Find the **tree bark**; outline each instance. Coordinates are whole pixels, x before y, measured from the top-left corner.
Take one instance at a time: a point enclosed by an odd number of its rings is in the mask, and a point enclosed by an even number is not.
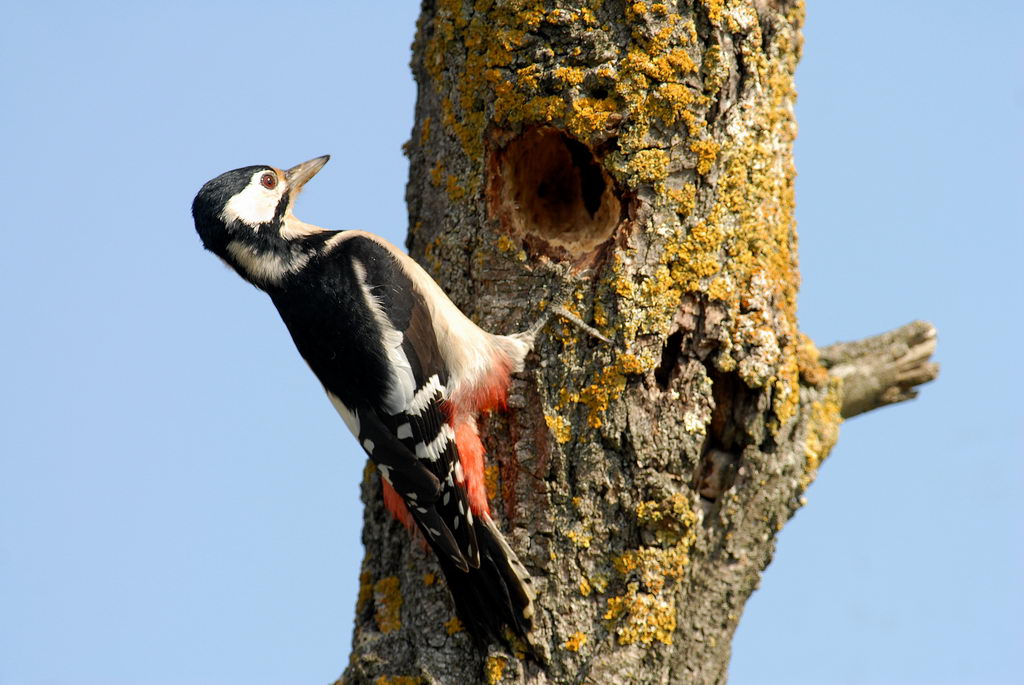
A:
[[[544,659],[523,658],[496,645],[481,655],[457,623],[434,559],[383,512],[377,478],[368,471],[363,486],[365,555],[350,665],[344,683],[722,683],[726,678],[732,636],[746,601],[772,557],[777,533],[803,502],[802,495],[835,442],[841,418],[914,396],[913,387],[934,377],[934,329],[920,323],[868,341],[818,349],[796,327],[798,277],[793,206],[794,72],[801,46],[802,3],[789,0],[683,0],[670,4],[600,0],[425,0],[413,49],[413,67],[419,87],[408,190],[410,252],[477,324],[499,334],[524,329],[553,301],[573,310],[614,341],[606,345],[553,318],[513,387],[507,411],[481,419],[495,519],[535,579]]]

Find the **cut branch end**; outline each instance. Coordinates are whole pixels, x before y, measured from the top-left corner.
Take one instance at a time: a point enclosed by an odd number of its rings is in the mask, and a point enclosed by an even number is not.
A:
[[[912,399],[918,395],[918,386],[935,379],[939,372],[939,364],[929,361],[936,348],[937,336],[935,327],[925,321],[916,321],[888,332],[858,341],[837,343],[820,350],[820,359],[831,375],[843,380],[841,415],[846,419],[883,406]]]

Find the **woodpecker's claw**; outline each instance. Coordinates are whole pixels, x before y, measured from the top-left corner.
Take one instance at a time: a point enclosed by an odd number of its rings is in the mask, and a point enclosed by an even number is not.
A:
[[[611,344],[611,340],[592,327],[587,324],[578,316],[560,305],[550,305],[547,309],[530,328],[517,336],[533,345],[537,336],[553,315],[557,315],[565,319],[588,334],[607,344]]]

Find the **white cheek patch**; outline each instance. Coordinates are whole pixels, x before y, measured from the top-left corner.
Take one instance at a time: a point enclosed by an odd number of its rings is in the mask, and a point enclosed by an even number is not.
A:
[[[261,224],[269,222],[274,217],[281,195],[283,184],[279,183],[275,189],[267,189],[261,185],[260,178],[268,171],[264,169],[254,172],[249,184],[244,190],[230,199],[225,206],[220,217],[226,224],[236,220],[254,228]]]

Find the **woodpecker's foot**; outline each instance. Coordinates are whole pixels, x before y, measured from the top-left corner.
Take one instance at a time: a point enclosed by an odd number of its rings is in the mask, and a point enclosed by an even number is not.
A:
[[[591,336],[607,344],[611,344],[612,341],[597,330],[584,322],[580,317],[566,309],[560,305],[549,306],[549,313],[560,316]]]
[[[528,341],[532,346],[538,334],[554,315],[560,316],[588,334],[607,344],[611,344],[611,340],[602,334],[597,330],[584,322],[581,318],[560,305],[550,305],[547,309],[530,328],[517,336]]]

